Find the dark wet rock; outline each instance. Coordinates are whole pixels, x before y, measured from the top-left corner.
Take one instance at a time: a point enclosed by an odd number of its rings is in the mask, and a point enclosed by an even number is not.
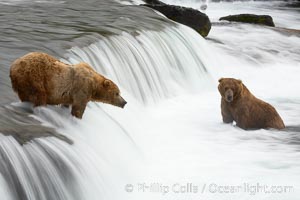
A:
[[[38,121],[31,117],[32,111],[30,108],[22,107],[17,107],[9,105],[7,106],[1,106],[0,109],[1,116],[0,121],[0,134],[13,137],[22,145],[27,143],[36,138],[51,137],[55,137],[69,144],[73,144],[73,141],[67,137],[59,133],[53,128],[44,126]]]
[[[166,5],[166,4],[158,0],[144,0],[145,3],[154,5],[158,5],[158,4],[162,5]]]
[[[245,14],[241,14],[237,15],[231,15],[223,17],[222,17],[218,20],[223,20],[237,22],[247,23],[263,25],[274,27],[275,27],[275,25],[271,16],[267,15],[263,15]]]
[[[206,37],[208,34],[211,28],[211,23],[207,15],[195,9],[191,8],[165,4],[157,0],[146,0],[144,1],[148,4],[144,4],[141,6],[146,6],[156,10],[163,14],[164,15],[168,18],[172,20],[190,27],[197,31],[198,33],[204,37]]]

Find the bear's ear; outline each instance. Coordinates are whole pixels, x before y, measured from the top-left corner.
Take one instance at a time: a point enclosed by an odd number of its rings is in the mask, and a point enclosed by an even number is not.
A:
[[[105,88],[109,87],[110,85],[110,81],[108,80],[104,80],[103,85]]]
[[[225,79],[223,78],[221,78],[217,81],[220,83]]]

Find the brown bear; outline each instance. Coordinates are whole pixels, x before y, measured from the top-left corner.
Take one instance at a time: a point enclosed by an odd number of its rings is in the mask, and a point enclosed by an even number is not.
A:
[[[231,78],[220,78],[218,89],[222,97],[221,104],[221,112],[223,119],[223,123],[231,123],[235,121],[237,126],[243,129],[259,129],[263,128],[266,129],[268,128],[281,129],[285,128],[283,121],[273,106],[255,97],[240,80],[235,79]]]
[[[96,101],[111,104],[123,108],[127,102],[120,96],[120,91],[115,83],[94,71],[87,63],[80,63],[73,65],[66,64],[47,54],[39,52],[34,52],[27,54],[13,62],[10,69],[10,76],[13,89],[18,95],[21,101],[33,102],[34,106],[51,105],[56,105],[61,104],[66,106],[71,105],[72,107],[72,115],[78,118],[82,118],[86,106],[89,101]]]

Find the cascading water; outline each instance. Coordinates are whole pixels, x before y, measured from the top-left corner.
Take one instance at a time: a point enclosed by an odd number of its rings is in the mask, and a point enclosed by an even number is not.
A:
[[[187,27],[183,27],[179,30],[173,27],[170,27],[161,32],[145,31],[138,31],[133,34],[129,34],[125,32],[120,36],[112,36],[107,38],[103,38],[98,42],[87,47],[83,48],[73,47],[67,56],[72,64],[84,61],[95,67],[97,71],[109,77],[113,80],[120,84],[123,88],[137,99],[146,103],[158,101],[166,97],[174,96],[180,92],[190,90],[190,91],[202,89],[204,82],[209,80],[206,67],[208,59],[203,59],[209,56],[205,48],[194,51],[200,47],[205,46],[205,41]],[[186,34],[190,34],[188,38]]]
[[[72,64],[81,61],[89,63],[99,72],[111,79],[119,85],[128,105],[123,109],[104,104],[89,103],[82,120],[71,117],[69,109],[52,106],[33,108],[30,104],[14,102],[3,107],[8,116],[15,112],[27,119],[32,119],[42,122],[45,127],[49,127],[71,139],[75,143],[72,145],[53,137],[35,139],[24,146],[20,146],[13,137],[0,135],[0,192],[1,200],[53,199],[62,200],[85,199],[83,200],[116,199],[245,199],[296,200],[299,196],[299,136],[297,132],[299,117],[300,95],[295,91],[299,86],[299,37],[286,35],[273,30],[250,26],[237,25],[231,29],[225,26],[214,26],[207,42],[191,29],[184,26],[164,23],[158,25],[155,17],[150,15],[148,23],[160,26],[159,30],[147,30],[138,26],[136,31],[117,31],[118,34],[90,35],[88,44],[79,42],[79,45],[73,45],[61,59]],[[220,97],[216,88],[217,79],[222,76],[231,76],[242,79],[253,93],[273,104],[282,116],[287,126],[294,126],[296,130],[286,131],[259,130],[248,132],[229,125],[222,124],[220,114]],[[257,183],[263,186],[292,186],[288,192],[266,193],[253,188]],[[222,186],[244,186],[238,191],[224,194]],[[28,122],[17,118],[10,119],[26,128]],[[223,10],[219,4],[210,3],[210,6]],[[250,39],[238,37],[247,33]],[[37,131],[52,132],[45,128]],[[259,35],[264,35],[266,39],[258,39]],[[0,124],[6,123],[1,117]],[[260,4],[253,2],[254,7]]]
[[[124,111],[107,105],[101,105],[90,103],[85,113],[84,119],[80,121],[71,117],[68,110],[51,106],[33,109],[29,104],[14,104],[14,109],[19,107],[33,113],[32,117],[43,122],[47,126],[53,127],[59,132],[64,134],[74,142],[73,146],[52,138],[36,139],[31,143],[21,147],[10,137],[2,136],[1,145],[2,158],[4,162],[2,167],[4,176],[11,173],[11,177],[5,177],[3,187],[7,183],[8,190],[3,197],[9,199],[118,199],[129,176],[136,175],[142,164],[133,164],[135,159],[140,160],[143,153],[139,143],[137,142],[146,128],[151,117],[147,113],[144,103],[150,104],[186,91],[198,91],[203,88],[204,83],[210,81],[205,65],[209,65],[203,58],[208,56],[206,50],[194,51],[197,46],[201,47],[206,45],[204,41],[197,33],[186,27],[177,28],[169,27],[160,32],[152,31],[143,31],[137,32],[133,35],[125,33],[115,36],[103,37],[99,41],[84,48],[74,47],[66,54],[66,60],[72,63],[83,61],[90,63],[96,70],[110,78],[120,85],[129,104]],[[120,193],[107,194],[114,189]],[[196,37],[198,42],[192,42]],[[129,159],[131,164],[126,166]],[[186,63],[189,67],[185,67]]]

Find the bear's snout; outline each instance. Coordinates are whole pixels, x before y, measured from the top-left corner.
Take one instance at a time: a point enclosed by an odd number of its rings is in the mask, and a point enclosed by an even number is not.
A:
[[[118,105],[119,107],[124,108],[127,103],[121,96],[119,96]]]
[[[124,108],[127,103],[125,100],[124,101],[121,106],[121,108]]]
[[[227,101],[230,102],[234,99],[233,98],[232,96],[227,96]]]
[[[225,93],[225,100],[230,103],[231,102],[233,101],[233,91],[230,89],[228,89]]]

